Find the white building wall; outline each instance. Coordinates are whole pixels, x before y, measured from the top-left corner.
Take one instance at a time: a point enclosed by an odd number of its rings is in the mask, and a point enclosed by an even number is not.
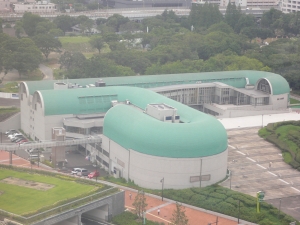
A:
[[[123,177],[127,180],[129,179],[134,181],[134,183],[144,188],[159,189],[161,188],[161,179],[164,178],[164,187],[166,188],[181,189],[201,186],[199,181],[191,183],[189,178],[192,176],[200,176],[200,169],[202,175],[209,175],[211,176],[209,181],[202,181],[201,184],[202,187],[213,184],[225,178],[227,171],[227,158],[228,152],[227,150],[217,155],[199,158],[173,158],[159,157],[140,153],[133,150],[128,150],[119,145],[105,136],[103,134],[102,144],[102,148],[110,152],[110,158],[111,170],[115,167],[121,171]],[[124,167],[120,165],[120,161],[124,163]],[[201,165],[201,158],[202,160],[202,168]]]
[[[21,116],[20,121],[21,119],[21,124],[20,126],[23,131],[27,134],[30,134],[30,108],[29,99],[27,98],[25,93],[21,93],[23,94],[20,94],[20,102]]]
[[[280,95],[276,95],[270,96],[270,104],[274,105],[273,106],[273,109],[287,109],[289,100],[288,99],[288,94],[282,94]]]

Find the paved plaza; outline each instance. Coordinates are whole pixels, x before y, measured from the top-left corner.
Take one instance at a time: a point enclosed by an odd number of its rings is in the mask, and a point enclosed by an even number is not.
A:
[[[227,130],[228,138],[228,147],[229,151],[228,158],[228,168],[231,172],[231,179],[226,180],[221,185],[232,189],[233,190],[255,196],[258,191],[265,191],[265,200],[278,208],[281,203],[281,210],[292,216],[300,221],[300,172],[294,169],[283,161],[281,150],[276,147],[272,144],[259,137],[257,133],[260,127],[251,128],[235,129]],[[294,199],[298,199],[298,201],[291,201]]]

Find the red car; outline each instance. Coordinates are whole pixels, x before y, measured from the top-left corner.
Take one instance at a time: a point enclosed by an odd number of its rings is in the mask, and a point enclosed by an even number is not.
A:
[[[92,173],[88,174],[88,178],[91,178],[89,179],[94,178],[101,176],[99,175],[101,174],[97,171],[93,171],[95,172],[90,172]]]
[[[18,144],[22,144],[26,142],[28,142],[28,140],[26,139],[22,139],[24,140],[20,140],[20,141],[16,143]]]

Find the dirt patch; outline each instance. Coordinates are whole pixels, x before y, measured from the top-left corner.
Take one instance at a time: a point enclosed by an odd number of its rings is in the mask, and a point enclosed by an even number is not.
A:
[[[50,189],[54,187],[54,185],[47,184],[33,181],[19,179],[19,178],[10,177],[2,180],[0,182],[4,183],[9,184],[20,186],[34,189],[39,190],[43,190],[45,191]]]

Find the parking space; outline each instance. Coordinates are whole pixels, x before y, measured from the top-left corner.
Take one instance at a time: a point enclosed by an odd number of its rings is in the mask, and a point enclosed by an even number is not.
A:
[[[294,169],[283,161],[281,150],[270,143],[259,137],[257,133],[260,128],[256,128],[228,130],[229,147],[228,162],[228,168],[231,172],[232,176],[221,184],[222,186],[230,188],[237,191],[251,195],[255,197],[258,191],[265,191],[265,200],[277,207],[279,207],[280,198],[286,207],[281,206],[281,210],[300,220],[300,207],[299,202],[293,201],[288,202],[288,199],[294,198],[299,198],[300,194],[300,172]]]

